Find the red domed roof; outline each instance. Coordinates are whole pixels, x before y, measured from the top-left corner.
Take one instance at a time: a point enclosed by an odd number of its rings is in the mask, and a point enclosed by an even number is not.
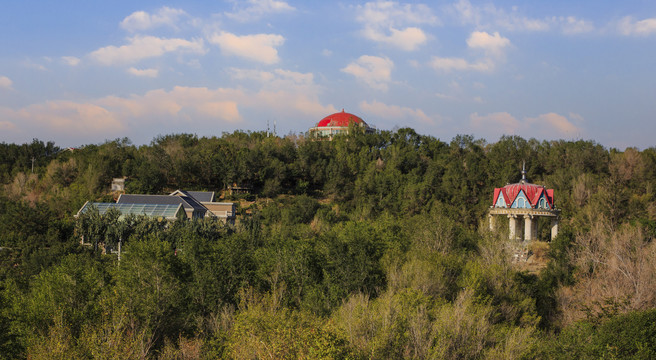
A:
[[[346,113],[343,109],[341,112],[335,113],[326,117],[317,123],[316,127],[326,127],[331,126],[344,127],[348,127],[351,122],[358,124],[362,124],[366,125],[366,123],[359,117],[350,113]]]

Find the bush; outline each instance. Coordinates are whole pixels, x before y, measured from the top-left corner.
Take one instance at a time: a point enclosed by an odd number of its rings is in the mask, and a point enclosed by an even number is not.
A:
[[[626,359],[651,359],[656,358],[656,309],[631,313],[608,319],[598,325],[593,321],[581,321],[566,328],[556,337],[549,341],[544,342],[540,354],[543,358],[566,359],[576,358],[581,359],[599,359],[603,358]]]

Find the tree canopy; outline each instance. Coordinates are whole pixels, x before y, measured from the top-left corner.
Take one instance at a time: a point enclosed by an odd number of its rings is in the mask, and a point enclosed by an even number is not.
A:
[[[312,141],[302,136],[267,137],[265,133],[239,131],[209,138],[188,134],[161,135],[147,145],[135,146],[125,138],[63,151],[52,143],[0,144],[0,358],[148,358],[157,359],[200,358],[451,359],[474,358],[651,358],[654,352],[653,318],[656,307],[656,262],[653,239],[656,234],[656,149],[607,149],[593,141],[541,141],[506,135],[493,144],[463,134],[447,142],[405,128],[368,134],[356,132],[327,141]],[[536,243],[530,251],[547,265],[537,272],[512,261],[512,247],[503,231],[489,232],[485,222],[494,189],[519,180],[523,161],[530,181],[555,189],[555,202],[562,215],[560,235],[550,243]],[[112,201],[111,179],[125,177],[127,193],[164,194],[178,189],[216,192],[220,198],[238,203],[238,222],[233,226],[207,219],[166,222],[151,218],[89,211],[76,219],[72,217],[86,201]],[[102,254],[103,245],[115,246],[120,239],[123,255]],[[231,186],[249,189],[249,194],[229,194]]]

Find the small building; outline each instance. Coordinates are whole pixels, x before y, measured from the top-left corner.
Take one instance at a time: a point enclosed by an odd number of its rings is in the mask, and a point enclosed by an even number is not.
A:
[[[215,192],[177,190],[168,195],[123,194],[120,194],[115,203],[99,203],[87,202],[77,214],[76,217],[83,212],[88,211],[89,207],[94,206],[103,214],[110,208],[115,208],[123,214],[132,214],[154,216],[162,216],[158,212],[165,211],[167,215],[163,216],[168,220],[173,220],[179,218],[177,211],[171,216],[169,216],[171,211],[179,208],[182,213],[182,218],[195,219],[201,219],[207,217],[220,220],[234,225],[236,216],[236,204],[225,202],[215,202]]]
[[[349,126],[357,126],[363,129],[365,133],[371,133],[376,132],[374,128],[369,126],[364,120],[357,116],[350,113],[346,113],[342,108],[342,111],[328,116],[319,121],[315,126],[309,129],[309,134],[311,138],[332,140],[335,135],[348,134]]]
[[[557,236],[559,220],[560,210],[556,209],[554,202],[554,190],[545,188],[545,186],[529,183],[526,177],[526,171],[522,168],[522,178],[519,183],[509,184],[501,188],[495,188],[493,199],[489,212],[489,224],[490,230],[495,230],[495,220],[494,216],[507,216],[509,220],[509,240],[522,240],[527,241],[538,240],[538,234],[539,218],[550,219],[551,235],[551,241]]]
[[[250,194],[252,191],[252,187],[244,185],[238,185],[235,183],[232,184],[234,185],[228,186],[228,194],[231,196],[235,195]]]
[[[125,190],[125,186],[126,178],[113,178],[111,186],[111,191],[114,192],[124,192]]]

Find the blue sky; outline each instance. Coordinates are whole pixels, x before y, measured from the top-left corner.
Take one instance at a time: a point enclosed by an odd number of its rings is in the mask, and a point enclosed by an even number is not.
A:
[[[207,137],[239,129],[259,131],[276,122],[278,135],[304,132],[326,115],[345,109],[382,130],[406,126],[449,142],[456,134],[470,134],[494,143],[503,134],[548,140],[594,140],[607,147],[654,147],[656,126],[656,1],[485,1],[461,0],[438,2],[345,1],[333,2],[261,0],[231,1],[62,1],[5,1],[0,10],[0,141],[23,143],[35,138],[54,141],[61,146],[75,146],[128,136],[135,144],[148,143],[157,135],[185,132]]]

